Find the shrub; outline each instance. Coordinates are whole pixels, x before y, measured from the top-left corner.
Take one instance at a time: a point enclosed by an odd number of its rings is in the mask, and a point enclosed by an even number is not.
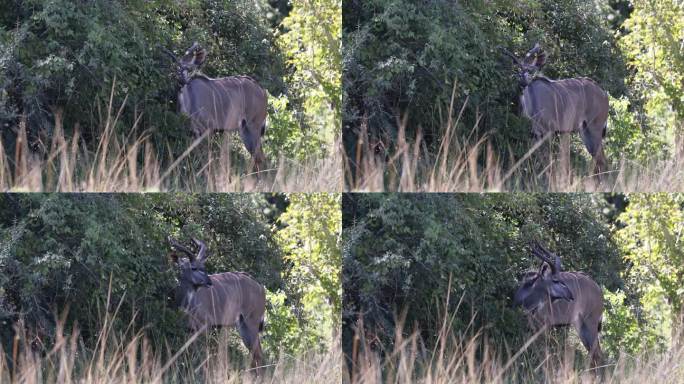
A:
[[[464,108],[455,137],[467,137],[474,131],[474,141],[488,133],[501,160],[507,163],[510,153],[518,160],[530,147],[529,129],[516,118],[517,81],[512,76],[511,63],[497,47],[502,46],[521,54],[538,41],[548,53],[546,73],[551,78],[589,76],[616,98],[626,93],[624,82],[626,68],[618,49],[615,36],[609,27],[605,12],[592,2],[576,0],[549,1],[530,1],[457,2],[436,0],[419,3],[403,0],[383,0],[361,1],[344,1],[343,37],[346,48],[343,75],[345,101],[343,119],[345,146],[349,158],[355,158],[354,148],[363,122],[367,122],[370,136],[397,138],[399,116],[407,116],[406,137],[412,140],[420,129],[430,151],[436,152],[444,133],[449,107],[453,102],[455,115]]]

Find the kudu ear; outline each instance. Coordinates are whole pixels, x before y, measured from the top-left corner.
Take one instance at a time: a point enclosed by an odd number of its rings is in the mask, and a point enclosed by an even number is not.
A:
[[[194,64],[198,67],[199,67],[205,62],[206,58],[206,51],[204,48],[198,47],[200,48],[195,51],[194,58]]]
[[[193,252],[188,248],[182,245],[176,240],[170,236],[168,236],[167,239],[172,248],[186,254],[191,261],[195,259],[195,256]]]
[[[204,62],[206,58],[206,50],[200,46],[198,42],[195,41],[191,46],[186,52],[186,56],[192,55],[192,62],[196,67],[200,67]]]
[[[538,68],[542,68],[537,63],[540,62],[542,66],[545,61],[545,55],[541,47],[538,42],[537,42],[533,48],[528,51],[523,59],[523,63],[526,65],[533,65]],[[538,60],[541,58],[541,61]]]
[[[569,301],[574,300],[574,296],[568,286],[563,281],[557,280],[553,280],[549,287],[549,295],[552,301],[558,300],[559,299],[563,299]]]
[[[539,269],[539,275],[546,279],[550,277],[551,272],[549,266],[546,262],[542,262]]]
[[[195,41],[185,53],[186,55],[193,54],[194,54],[194,51],[201,47],[197,41]]]
[[[546,61],[546,55],[544,51],[542,50],[540,50],[533,65],[540,69],[542,68]]]

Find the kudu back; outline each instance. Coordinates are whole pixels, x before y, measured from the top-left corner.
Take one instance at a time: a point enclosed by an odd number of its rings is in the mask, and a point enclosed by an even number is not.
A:
[[[207,257],[206,245],[201,241],[193,239],[199,249],[196,255],[189,249],[183,246],[173,239],[168,238],[172,247],[186,254],[188,258],[178,258],[174,260],[181,270],[176,295],[176,302],[188,316],[188,324],[190,329],[195,332],[219,326],[236,327],[246,347],[250,352],[253,368],[260,367],[262,356],[259,335],[263,330],[265,309],[265,291],[264,287],[247,274],[242,272],[229,272],[207,275],[204,264]]]
[[[566,272],[562,271],[560,258],[536,242],[532,247],[532,253],[543,261],[539,272],[527,272],[514,296],[514,303],[523,307],[532,325],[536,328],[568,325],[572,325],[576,330],[591,359],[591,365],[595,367],[601,365],[602,355],[599,340],[599,333],[601,329],[602,316],[604,307],[602,290],[595,281],[585,274],[580,272]]]
[[[579,133],[587,150],[593,158],[595,163],[594,172],[598,174],[606,171],[607,161],[603,148],[603,140],[606,134],[609,106],[607,93],[594,81],[585,77],[557,80],[552,80],[538,74],[546,60],[546,55],[537,43],[521,60],[507,50],[503,51],[514,60],[518,67],[519,84],[523,88],[520,97],[520,106],[522,114],[532,121],[532,134],[539,140],[552,133]]]
[[[180,59],[167,50],[165,51],[178,63],[178,77],[181,85],[178,95],[180,112],[190,117],[192,132],[196,138],[214,131],[238,131],[242,141],[253,159],[255,168],[259,171],[262,165],[266,160],[261,147],[261,141],[266,129],[265,125],[267,114],[267,92],[252,78],[248,76],[233,76],[218,78],[210,78],[202,74],[195,73],[206,60],[206,52],[196,41]]]

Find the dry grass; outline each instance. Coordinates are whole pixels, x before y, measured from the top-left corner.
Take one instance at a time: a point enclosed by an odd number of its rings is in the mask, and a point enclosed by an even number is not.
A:
[[[34,351],[28,343],[20,345],[26,338],[17,337],[12,355],[16,364],[10,366],[4,358],[0,358],[0,383],[24,383],[28,384],[49,382],[66,383],[160,383],[164,382],[243,383],[340,383],[342,379],[341,372],[341,351],[338,343],[327,353],[311,353],[301,356],[290,356],[283,354],[275,361],[261,369],[259,376],[232,363],[225,347],[212,354],[208,348],[189,348],[203,338],[196,335],[191,336],[181,350],[165,361],[153,352],[147,339],[140,332],[121,338],[112,334],[111,330],[103,329],[96,350],[84,350],[76,329],[66,336],[59,325],[55,345],[45,355]],[[0,357],[4,356],[0,349]]]
[[[399,384],[408,383],[544,383],[633,383],[637,384],[658,383],[681,383],[684,376],[684,347],[680,342],[663,353],[646,353],[635,356],[623,354],[596,369],[588,369],[586,353],[576,345],[562,345],[542,331],[536,333],[517,351],[510,352],[498,350],[482,333],[475,333],[464,330],[457,332],[449,325],[454,319],[445,316],[435,348],[426,349],[417,332],[404,336],[400,330],[395,334],[393,350],[380,353],[378,348],[364,332],[358,332],[352,343],[353,367],[350,381],[355,384],[390,382]]]
[[[74,127],[72,136],[67,137],[64,132],[62,110],[53,109],[55,124],[50,143],[39,143],[40,151],[30,151],[25,121],[19,122],[14,157],[9,155],[0,140],[0,190],[18,192],[139,192],[176,191],[210,192],[257,191],[303,192],[342,191],[342,160],[337,142],[331,149],[329,157],[300,162],[282,156],[270,160],[270,166],[257,174],[245,172],[242,166],[231,164],[230,136],[224,138],[219,145],[219,150],[207,150],[210,146],[206,136],[195,140],[181,156],[174,158],[168,157],[167,166],[162,166],[160,154],[156,153],[148,132],[137,134],[141,115],[137,119],[128,137],[118,136],[114,131],[125,105],[125,100],[117,111],[112,104],[114,87],[100,128],[99,143],[94,152],[83,143],[78,127]],[[197,157],[207,159],[198,163]]]
[[[20,325],[11,350],[6,352],[11,359],[5,359],[5,355],[0,348],[0,383],[23,383],[28,384],[49,382],[64,383],[182,383],[195,382],[206,383],[340,383],[342,379],[341,364],[341,349],[337,341],[327,353],[311,352],[301,356],[292,356],[284,354],[260,368],[259,375],[245,368],[245,362],[232,361],[227,348],[211,348],[208,342],[203,344],[206,334],[192,334],[182,348],[176,351],[160,348],[151,348],[151,344],[142,331],[135,331],[132,323],[124,333],[118,333],[113,330],[114,316],[105,316],[96,345],[91,349],[85,348],[76,327],[66,334],[63,320],[58,321],[54,346],[44,353],[36,345],[36,337],[30,337]],[[165,350],[166,359],[159,354],[160,349]]]
[[[664,192],[684,190],[684,147],[679,144],[672,159],[655,161],[647,164],[640,164],[624,159],[613,159],[608,171],[601,175],[593,175],[590,169],[578,169],[570,166],[569,145],[558,145],[557,141],[570,141],[567,135],[557,138],[550,135],[530,148],[525,155],[517,159],[510,155],[503,162],[505,154],[495,152],[489,137],[485,135],[474,141],[477,123],[468,137],[456,136],[456,128],[461,118],[465,104],[457,116],[452,103],[437,153],[427,150],[419,130],[415,138],[406,138],[406,122],[400,122],[396,142],[390,146],[382,140],[370,136],[367,125],[362,122],[354,158],[345,155],[345,188],[352,191],[445,192],[499,192],[503,191],[554,192]],[[585,149],[580,148],[581,154],[588,156]],[[504,167],[504,163],[513,165]]]

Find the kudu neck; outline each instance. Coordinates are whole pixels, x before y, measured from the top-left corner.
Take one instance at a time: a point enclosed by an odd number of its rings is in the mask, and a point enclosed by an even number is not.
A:
[[[184,79],[182,76],[178,78],[178,84],[179,82],[181,88],[187,85],[193,81],[193,80],[198,79],[212,80],[214,79],[210,77],[198,70],[195,70],[186,77]]]
[[[197,291],[202,288],[209,288],[202,286],[195,286],[190,282],[183,281],[179,284],[178,288],[177,305],[184,309],[189,310],[195,307],[196,303]]]

